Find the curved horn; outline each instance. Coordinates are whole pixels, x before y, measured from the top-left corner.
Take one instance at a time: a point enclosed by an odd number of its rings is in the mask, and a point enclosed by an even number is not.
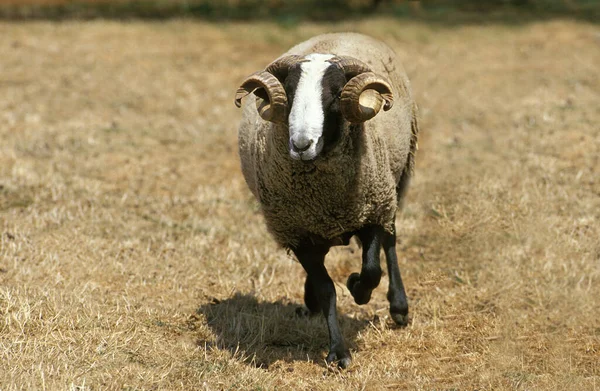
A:
[[[241,107],[241,99],[254,92],[257,97],[262,98],[256,100],[257,109],[260,115],[264,120],[273,122],[282,123],[287,122],[288,102],[286,93],[284,88],[282,82],[287,76],[290,67],[295,64],[303,60],[301,56],[294,55],[286,56],[274,61],[263,71],[257,72],[246,78],[236,92],[235,103],[237,107]]]
[[[280,58],[271,63],[265,70],[270,73],[277,77],[277,79],[283,82],[287,76],[290,67],[300,62],[306,61],[302,56],[296,55],[289,55]]]
[[[329,61],[342,69],[348,81],[342,90],[341,101],[341,107],[342,113],[347,120],[352,123],[362,123],[372,118],[380,111],[383,105],[384,112],[388,110],[393,106],[393,97],[390,84],[384,78],[373,73],[367,64],[355,58],[347,56],[337,56]],[[375,91],[380,94],[368,93],[369,89]]]
[[[372,71],[369,66],[363,62],[355,58],[348,56],[337,56],[328,61],[333,64],[335,64],[342,69],[347,79],[348,80],[362,73],[368,72]]]
[[[264,120],[274,122],[285,123],[287,118],[287,110],[288,102],[286,93],[280,81],[271,73],[265,71],[261,71],[248,76],[238,89],[235,98],[235,103],[237,107],[241,107],[241,99],[254,92],[257,97],[262,98],[256,100],[257,109],[260,115]]]
[[[393,98],[391,86],[386,80],[372,72],[366,72],[358,75],[349,80],[342,90],[340,103],[343,116],[351,123],[362,123],[372,118],[380,111],[383,105],[384,112],[388,110],[393,106]],[[369,90],[375,91],[379,94],[368,93]]]

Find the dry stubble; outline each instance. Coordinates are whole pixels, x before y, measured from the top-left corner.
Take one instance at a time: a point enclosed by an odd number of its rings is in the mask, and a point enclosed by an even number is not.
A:
[[[565,20],[509,27],[500,25],[447,28],[369,19],[356,24],[306,25],[287,30],[270,24],[218,25],[180,21],[161,23],[68,22],[0,23],[0,139],[0,389],[208,389],[549,389],[592,390],[600,387],[600,283],[600,160],[599,97],[600,30],[595,26]],[[343,373],[328,372],[323,365],[328,341],[322,319],[296,319],[293,310],[302,303],[303,272],[298,264],[269,239],[256,204],[241,178],[236,151],[237,113],[231,99],[238,82],[295,43],[316,33],[351,29],[369,33],[388,42],[402,55],[421,109],[422,136],[416,176],[403,212],[398,215],[400,264],[410,298],[412,322],[405,330],[392,327],[387,315],[386,278],[368,306],[357,307],[343,285],[348,274],[359,269],[357,246],[335,249],[327,264],[337,285],[342,328],[354,351],[354,367]]]

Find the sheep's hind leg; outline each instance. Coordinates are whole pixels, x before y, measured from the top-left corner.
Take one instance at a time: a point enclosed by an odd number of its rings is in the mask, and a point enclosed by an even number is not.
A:
[[[384,235],[383,246],[386,257],[389,279],[389,289],[387,295],[387,297],[390,303],[390,313],[393,320],[399,325],[406,325],[408,322],[408,306],[407,299],[398,264],[396,249],[396,239],[395,226],[393,233],[385,233]]]
[[[328,248],[309,245],[304,245],[293,251],[307,273],[307,279],[305,285],[311,285],[308,304],[315,296],[319,305],[326,320],[329,332],[330,342],[330,350],[325,361],[329,364],[337,361],[339,367],[346,368],[351,364],[351,355],[347,348],[341,332],[337,318],[336,301],[336,293],[334,284],[327,271],[324,264],[325,256],[328,252]]]
[[[384,234],[382,226],[370,225],[359,230],[357,234],[363,246],[361,273],[352,273],[347,280],[347,286],[357,304],[365,304],[369,302],[371,297],[372,292],[379,284],[381,278],[382,272],[380,264],[380,257],[381,241]]]

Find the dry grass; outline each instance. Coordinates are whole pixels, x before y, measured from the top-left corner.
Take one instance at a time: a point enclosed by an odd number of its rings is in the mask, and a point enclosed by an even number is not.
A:
[[[498,25],[445,28],[377,19],[355,24],[304,25],[286,30],[271,24],[218,25],[177,21],[165,23],[0,23],[0,363],[0,390],[100,390],[251,389],[594,390],[600,388],[600,104],[600,32],[596,26],[564,20],[513,27]],[[348,274],[360,268],[356,247],[335,249],[327,264],[337,285],[343,331],[354,352],[354,366],[344,373],[328,372],[323,364],[328,342],[323,319],[295,319],[293,310],[302,303],[302,268],[269,239],[256,205],[241,178],[236,150],[236,124],[240,115],[231,101],[237,83],[294,43],[319,32],[351,29],[368,32],[389,42],[404,57],[421,110],[423,130],[417,172],[404,212],[398,215],[400,264],[410,298],[412,322],[406,329],[395,329],[388,320],[384,280],[368,306],[357,307],[343,285]]]

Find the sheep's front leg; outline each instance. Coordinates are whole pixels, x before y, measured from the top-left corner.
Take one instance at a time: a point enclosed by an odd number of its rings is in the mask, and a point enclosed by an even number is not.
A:
[[[308,292],[310,298],[316,298],[318,305],[321,309],[326,320],[329,332],[330,342],[330,350],[326,359],[328,364],[337,361],[340,368],[347,368],[351,362],[351,356],[342,336],[337,318],[336,301],[336,293],[334,285],[324,265],[325,256],[328,252],[328,248],[311,245],[304,245],[293,251],[307,273],[306,285],[311,287]]]
[[[398,264],[396,249],[396,239],[395,226],[393,233],[385,233],[383,243],[384,253],[385,251],[389,278],[389,287],[387,297],[390,303],[390,313],[393,320],[399,325],[406,325],[408,322],[408,306],[407,299]]]
[[[319,301],[319,298],[315,287],[316,283],[312,281],[315,279],[311,275],[307,275],[305,282],[305,291],[304,296],[305,304],[311,316],[312,315],[322,311]]]
[[[357,234],[363,246],[362,263],[361,273],[352,273],[347,280],[347,286],[357,304],[365,304],[369,302],[372,292],[379,284],[381,278],[382,272],[380,264],[380,257],[381,241],[384,234],[384,229],[380,226],[371,225],[361,228]]]
[[[306,308],[297,308],[296,313],[299,316],[305,317],[306,316],[313,316],[318,314],[322,312],[317,293],[315,289],[314,284],[310,275],[307,275],[304,286],[305,288],[304,299]]]

